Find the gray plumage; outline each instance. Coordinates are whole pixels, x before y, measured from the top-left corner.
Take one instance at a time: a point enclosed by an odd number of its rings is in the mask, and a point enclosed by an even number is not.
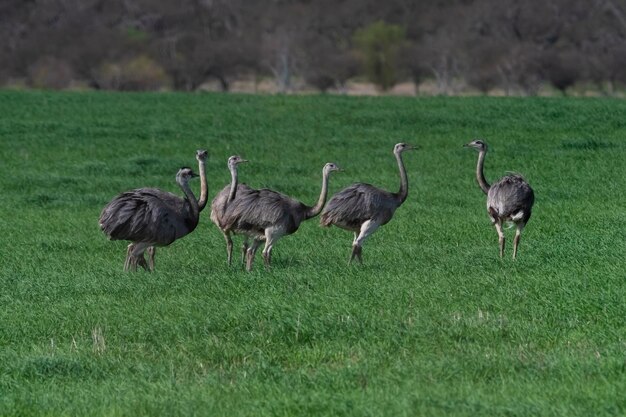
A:
[[[532,189],[523,177],[517,174],[512,174],[503,177],[491,186],[488,193],[487,206],[493,220],[499,218],[505,221],[517,221],[525,223],[529,220],[534,200],[534,193]]]
[[[516,258],[522,231],[531,216],[534,199],[534,192],[526,180],[520,174],[510,174],[503,177],[490,186],[484,176],[484,161],[488,146],[482,140],[475,140],[463,146],[477,149],[479,154],[476,172],[476,178],[481,189],[487,196],[487,211],[499,237],[500,257],[504,257],[505,239],[502,229],[503,224],[507,222],[515,223],[516,231],[514,240],[513,259]]]
[[[320,221],[321,225],[327,227],[333,225],[354,232],[354,237],[352,253],[349,262],[355,258],[362,263],[362,245],[366,238],[377,230],[377,228],[389,222],[396,210],[406,199],[408,195],[408,181],[402,157],[402,152],[416,148],[401,142],[394,146],[394,152],[400,172],[401,181],[400,190],[396,193],[389,192],[365,183],[358,183],[350,185],[333,196],[323,210]]]
[[[144,188],[131,190],[120,194],[105,206],[102,211],[99,219],[100,229],[112,240],[127,240],[131,242],[128,246],[124,270],[136,270],[138,264],[147,270],[154,270],[155,246],[167,246],[176,240],[185,236],[195,229],[199,220],[200,207],[188,184],[189,179],[198,176],[189,168],[184,167],[179,170],[176,177],[176,181],[185,194],[185,198],[154,188]],[[198,151],[197,156],[201,171],[201,175],[204,176],[204,164],[206,157],[206,151]],[[149,259],[147,264],[143,254],[148,249]]]
[[[236,205],[229,212],[225,228],[245,233],[250,236],[257,239],[264,239],[266,228],[279,224],[284,228],[286,234],[290,234],[296,231],[302,221],[307,217],[305,212],[309,207],[298,201],[278,192],[268,189],[240,189]]]
[[[236,197],[238,192],[248,192],[253,190],[245,184],[238,184],[238,174],[237,167],[239,163],[249,162],[236,155],[232,155],[228,160],[227,165],[231,174],[231,183],[227,185],[216,195],[211,204],[211,213],[210,217],[212,221],[220,230],[224,236],[227,247],[227,257],[228,265],[230,265],[232,260],[232,252],[233,244],[231,236],[231,231],[226,229],[225,226],[228,222],[225,216],[227,207]],[[243,244],[242,255],[242,262],[248,246],[246,237]]]
[[[323,169],[322,189],[317,203],[313,206],[308,206],[288,196],[269,189],[252,189],[248,187],[237,189],[237,196],[227,208],[224,216],[225,222],[223,226],[224,230],[240,234],[244,234],[252,238],[254,243],[247,249],[246,269],[251,270],[256,251],[262,241],[266,241],[263,253],[264,262],[268,268],[271,264],[271,253],[273,246],[281,237],[294,233],[299,227],[302,221],[312,218],[319,214],[325,204],[328,190],[328,179],[331,172],[341,170],[334,163],[327,163]]]

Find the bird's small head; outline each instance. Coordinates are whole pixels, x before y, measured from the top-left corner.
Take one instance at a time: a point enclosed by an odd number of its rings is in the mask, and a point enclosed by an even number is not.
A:
[[[480,151],[486,151],[487,149],[487,144],[481,140],[480,139],[476,139],[462,146],[467,147],[469,147],[474,148]]]
[[[238,164],[247,162],[249,161],[242,158],[238,155],[234,155],[230,157],[229,157],[227,166],[228,164],[229,169],[236,168],[236,167]]]
[[[208,153],[206,150],[200,149],[196,151],[196,159],[199,161],[206,161],[207,157],[208,157]]]
[[[200,175],[195,174],[191,169],[191,168],[186,167],[182,167],[178,172],[176,178],[177,182],[180,184],[187,184],[190,179],[198,177]]]
[[[335,171],[340,172],[344,170],[334,163],[330,162],[329,162],[330,163],[326,163],[323,169],[323,173],[326,174],[330,174],[330,173]]]
[[[417,148],[417,147],[404,143],[397,143],[394,147],[394,154],[399,154],[405,151],[418,149]]]

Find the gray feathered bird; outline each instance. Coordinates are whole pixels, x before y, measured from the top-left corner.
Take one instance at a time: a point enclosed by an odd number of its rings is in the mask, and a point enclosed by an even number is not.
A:
[[[476,172],[476,178],[481,189],[487,196],[487,210],[499,237],[500,257],[504,256],[505,238],[502,228],[504,222],[513,222],[516,226],[516,233],[514,239],[513,260],[517,254],[521,233],[530,218],[534,201],[534,192],[526,180],[519,174],[506,175],[490,186],[484,176],[484,161],[487,150],[487,144],[480,140],[475,140],[463,146],[478,149],[479,154]]]
[[[389,222],[395,211],[406,199],[408,195],[408,181],[402,157],[404,151],[416,149],[415,147],[402,143],[397,143],[393,151],[399,167],[401,182],[399,191],[395,194],[366,183],[356,183],[351,185],[335,194],[329,201],[322,213],[320,221],[321,225],[327,227],[333,225],[346,230],[354,232],[352,251],[349,263],[356,257],[358,261],[362,263],[362,245],[366,238],[377,230],[377,228]]]
[[[226,209],[231,202],[236,198],[237,192],[248,192],[252,190],[248,185],[238,183],[238,172],[237,168],[238,164],[248,162],[247,160],[243,159],[240,156],[234,155],[229,158],[227,163],[231,176],[231,183],[227,185],[216,195],[211,204],[211,213],[210,217],[212,221],[220,230],[223,234],[227,245],[227,257],[228,265],[231,265],[233,244],[231,236],[231,231],[224,228],[228,222],[225,217]],[[248,246],[246,236],[243,244],[242,257],[242,262]]]
[[[288,196],[269,189],[255,189],[238,187],[237,196],[227,208],[225,212],[223,230],[240,234],[245,234],[253,239],[252,245],[248,248],[246,256],[246,270],[251,270],[256,252],[261,242],[266,241],[263,253],[264,262],[268,268],[271,264],[271,254],[273,246],[281,237],[294,233],[299,227],[302,221],[315,217],[320,213],[326,201],[328,189],[328,179],[331,172],[341,170],[335,163],[327,163],[323,169],[322,189],[317,203],[313,206],[308,206]]]
[[[124,270],[136,270],[138,265],[149,271],[154,270],[154,256],[156,251],[155,246],[166,246],[192,232],[197,226],[199,219],[199,213],[206,204],[207,190],[205,172],[206,151],[198,150],[196,157],[199,163],[201,182],[201,197],[198,202],[188,184],[190,179],[198,176],[189,168],[185,167],[180,169],[176,176],[176,181],[183,191],[185,198],[181,198],[174,194],[153,188],[142,188],[125,192],[117,196],[103,208],[99,220],[100,227],[110,240],[127,240],[131,242],[128,246]],[[143,254],[148,249],[149,259],[147,264]]]

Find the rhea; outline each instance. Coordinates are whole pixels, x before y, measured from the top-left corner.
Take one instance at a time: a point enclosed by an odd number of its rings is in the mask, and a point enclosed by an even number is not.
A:
[[[362,264],[362,246],[365,240],[381,226],[389,222],[392,218],[397,208],[408,198],[408,179],[402,157],[402,153],[416,148],[405,143],[399,143],[394,146],[393,152],[396,159],[400,173],[400,186],[399,191],[395,193],[387,191],[366,183],[355,183],[336,193],[329,201],[322,213],[320,221],[322,226],[328,227],[332,225],[353,232],[354,236],[351,255],[349,260],[350,264],[355,258]]]
[[[492,223],[495,227],[499,238],[500,257],[504,257],[505,239],[503,231],[503,224],[509,222],[515,224],[516,228],[513,250],[513,259],[516,259],[522,231],[530,218],[534,201],[534,192],[526,180],[520,174],[510,174],[503,177],[491,185],[487,183],[484,174],[484,160],[488,148],[486,143],[480,140],[475,140],[463,146],[479,150],[476,172],[476,178],[481,189],[487,196],[487,210]]]
[[[195,157],[198,161],[201,181],[201,189],[200,200],[197,200],[189,186],[189,180],[199,176],[186,166],[177,171],[176,181],[184,194],[185,198],[154,188],[143,188],[131,190],[120,194],[105,206],[102,211],[99,219],[100,229],[112,240],[127,240],[131,242],[128,246],[126,259],[124,265],[124,271],[136,271],[138,265],[149,271],[154,271],[154,259],[157,246],[166,246],[192,232],[198,224],[200,211],[206,206],[207,198],[207,187],[205,169],[207,154],[206,150],[198,150]],[[149,258],[147,263],[144,257],[144,253],[147,249]]]
[[[231,183],[227,185],[216,195],[211,204],[211,213],[210,217],[213,222],[221,231],[225,239],[227,247],[227,257],[228,265],[231,265],[232,257],[233,244],[231,236],[231,230],[227,230],[225,226],[228,222],[225,216],[226,210],[236,197],[239,190],[243,192],[248,192],[252,189],[246,185],[238,183],[238,171],[237,167],[241,163],[249,162],[237,155],[233,155],[228,160],[227,165],[231,175]],[[242,255],[242,261],[248,246],[246,237],[244,241]]]
[[[256,252],[261,243],[265,241],[263,252],[264,263],[266,267],[270,267],[272,250],[277,241],[284,236],[292,234],[297,231],[301,223],[318,215],[324,206],[327,197],[329,176],[332,172],[341,170],[335,163],[328,163],[323,167],[322,188],[317,203],[312,207],[283,194],[269,189],[238,188],[237,196],[226,209],[223,230],[246,235],[253,239],[251,246],[247,249],[246,258],[246,270],[251,271]]]

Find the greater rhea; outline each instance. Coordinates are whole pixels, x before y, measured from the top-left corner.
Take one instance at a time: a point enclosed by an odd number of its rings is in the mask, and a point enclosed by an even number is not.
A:
[[[311,207],[281,193],[268,189],[238,188],[237,196],[228,206],[224,214],[225,221],[223,230],[246,235],[253,239],[251,246],[247,249],[246,258],[246,270],[251,270],[256,252],[261,242],[265,241],[263,256],[266,267],[270,267],[272,248],[281,237],[292,234],[297,231],[302,221],[310,219],[318,215],[321,211],[326,201],[328,190],[328,181],[330,173],[341,169],[333,163],[328,163],[323,168],[322,187],[318,202]]]
[[[484,175],[484,161],[488,146],[481,140],[475,140],[464,145],[478,150],[479,154],[476,172],[476,178],[481,189],[487,196],[487,211],[499,237],[500,257],[504,257],[505,237],[502,229],[505,222],[515,223],[516,229],[514,240],[513,259],[516,259],[521,233],[530,218],[534,201],[534,192],[526,180],[520,174],[510,174],[503,177],[490,186],[487,182]]]
[[[329,201],[322,213],[320,221],[322,226],[328,227],[333,225],[346,230],[354,232],[354,237],[349,264],[356,258],[362,264],[362,246],[365,240],[381,226],[389,222],[397,208],[408,198],[408,180],[402,157],[402,153],[416,148],[405,143],[399,143],[394,146],[393,152],[399,168],[401,181],[399,191],[395,194],[366,183],[355,183],[336,193]]]
[[[185,195],[183,199],[174,194],[153,188],[143,188],[131,190],[120,194],[104,207],[99,218],[100,229],[112,240],[127,240],[131,242],[128,246],[124,269],[136,271],[138,265],[149,271],[154,271],[154,258],[157,246],[166,246],[192,232],[198,224],[200,211],[206,206],[208,192],[206,179],[205,168],[207,154],[206,150],[198,150],[195,157],[198,161],[201,181],[201,191],[200,200],[196,199],[188,184],[190,179],[198,176],[190,168],[184,167],[179,170],[176,176],[176,181]],[[144,255],[147,249],[150,258],[147,264]]]
[[[238,183],[238,171],[237,167],[241,163],[249,162],[237,155],[233,155],[228,160],[227,165],[231,175],[231,183],[227,185],[216,195],[211,204],[211,213],[210,217],[213,222],[220,230],[224,236],[227,247],[227,257],[228,265],[231,265],[233,244],[230,230],[225,229],[225,226],[228,222],[225,217],[226,209],[236,197],[238,191],[248,192],[252,189],[246,185]],[[242,255],[242,262],[247,248],[247,236],[244,241]]]

